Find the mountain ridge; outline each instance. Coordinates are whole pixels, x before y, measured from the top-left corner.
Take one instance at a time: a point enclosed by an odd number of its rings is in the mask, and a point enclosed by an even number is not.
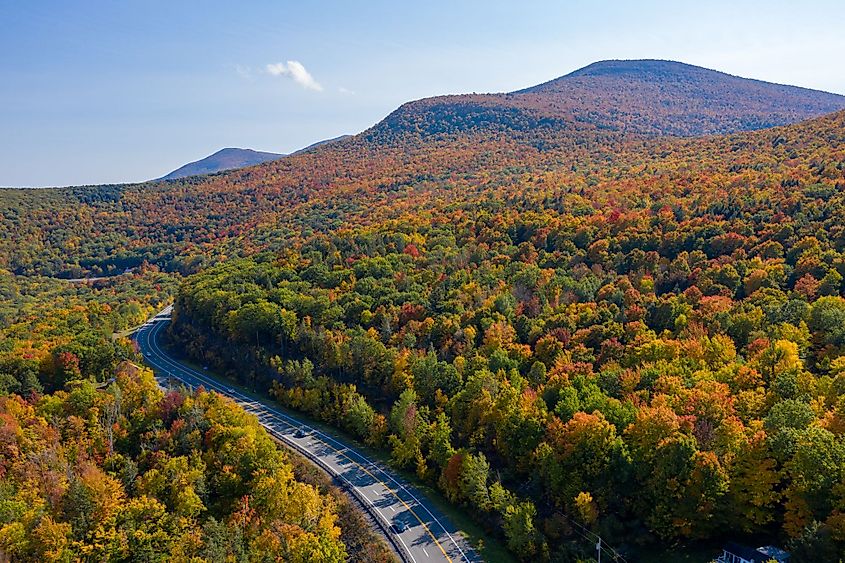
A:
[[[688,63],[666,59],[608,59],[594,62],[554,79],[520,90],[512,92],[515,93],[535,89],[564,78],[569,78],[581,76],[589,76],[616,75],[632,71],[652,72],[659,75],[659,71],[665,72],[673,68],[676,72],[693,71],[703,71],[724,77],[738,79],[773,86],[781,86],[794,89],[833,95],[839,97],[844,95],[829,91],[754,78],[749,78],[727,72]]]
[[[295,151],[285,156],[292,156],[302,154],[316,149],[320,147],[344,140],[354,136],[349,134],[345,134],[335,137],[319,141],[311,144],[301,149]]]
[[[133,207],[132,225],[150,239],[181,245],[220,239],[239,240],[238,252],[252,252],[266,243],[258,239],[245,245],[239,235],[259,225],[269,226],[296,207],[323,198],[332,209],[331,220],[313,220],[300,212],[298,228],[322,230],[344,222],[343,217],[365,211],[373,216],[390,207],[407,191],[447,177],[470,178],[479,173],[513,175],[518,170],[553,167],[573,170],[618,158],[619,153],[660,137],[659,125],[680,126],[664,115],[640,116],[624,107],[582,105],[578,112],[563,107],[502,106],[501,100],[536,101],[537,95],[500,94],[441,97],[407,103],[364,132],[242,170],[174,182],[174,190],[164,181],[158,187],[148,183],[120,185],[59,188],[48,195],[58,201],[66,197],[72,206],[87,205],[105,208],[116,202]],[[7,244],[0,244],[0,255],[15,273],[61,273],[67,277],[81,277],[92,271],[121,271],[138,265],[143,259],[165,266],[161,247],[134,248],[117,258],[111,250],[97,247],[97,237],[91,236],[91,257],[83,264],[66,265],[68,253],[61,243],[49,246],[54,251],[49,260],[37,260],[16,250],[22,237],[39,238],[39,218],[26,235],[17,226],[10,230]],[[767,126],[759,114],[739,109],[731,121],[715,122],[732,133]],[[34,205],[32,200],[49,196],[24,192],[6,196],[22,205]],[[209,204],[204,202],[214,192],[216,211],[209,216]],[[164,194],[176,194],[180,188],[190,191],[173,199]],[[691,125],[707,124],[705,113]],[[834,96],[834,101],[845,107],[845,97]],[[365,197],[379,197],[362,206]],[[663,108],[650,97],[644,101]],[[842,113],[834,121],[841,124]],[[819,113],[804,109],[803,114]],[[327,201],[341,193],[340,199]]]

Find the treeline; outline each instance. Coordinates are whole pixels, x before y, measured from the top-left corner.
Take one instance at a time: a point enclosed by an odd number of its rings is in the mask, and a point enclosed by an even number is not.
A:
[[[556,172],[526,182],[520,190],[495,188],[440,207],[438,215],[418,212],[393,221],[309,237],[276,254],[227,262],[187,279],[177,298],[175,333],[187,349],[269,391],[286,404],[337,425],[377,446],[389,448],[397,465],[413,470],[502,533],[515,555],[563,560],[573,555],[583,526],[634,552],[644,543],[689,542],[740,535],[790,544],[796,561],[834,558],[845,549],[845,436],[845,298],[845,239],[841,225],[845,163],[840,144],[843,129],[832,129],[824,143],[812,136],[773,143],[763,136],[727,159],[691,143],[673,145],[675,153],[638,169],[638,175],[579,188],[555,182]],[[771,150],[794,152],[792,164],[765,156]],[[709,165],[707,173],[681,159],[698,155]],[[712,146],[739,143],[722,139]]]
[[[503,94],[444,96],[409,102],[360,135],[259,166],[207,176],[132,184],[26,190],[0,189],[0,266],[21,275],[72,276],[114,274],[149,262],[167,271],[189,274],[221,257],[251,253],[298,234],[305,222],[308,229],[325,230],[339,226],[345,218],[368,223],[372,213],[385,213],[369,201],[382,193],[413,191],[417,207],[428,190],[464,191],[513,181],[512,174],[585,169],[614,163],[616,176],[642,157],[663,159],[662,153],[648,155],[654,144],[630,158],[629,145],[641,146],[646,138],[723,134],[787,124],[844,108],[841,96],[751,81],[685,65],[660,61],[620,62],[606,61],[560,79],[519,92]],[[300,220],[316,207],[323,209],[321,220]],[[705,150],[695,161],[707,161],[707,142],[691,145]],[[590,175],[588,182],[611,179],[615,176]]]

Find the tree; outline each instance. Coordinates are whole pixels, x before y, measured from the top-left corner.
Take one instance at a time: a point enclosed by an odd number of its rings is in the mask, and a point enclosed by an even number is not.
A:
[[[438,361],[437,356],[433,351],[429,351],[427,355],[413,364],[412,371],[414,378],[414,387],[422,401],[427,404],[433,404],[435,393],[439,388],[447,397],[453,395],[460,387],[462,383],[461,378],[454,366],[446,362]]]
[[[283,317],[281,308],[274,303],[262,300],[257,302],[244,305],[235,311],[230,311],[228,319],[229,330],[236,339],[245,342],[253,342],[258,346],[270,346],[279,335]],[[288,331],[291,319],[287,318],[285,324]]]
[[[845,480],[845,440],[819,427],[810,427],[800,437],[795,445],[795,453],[786,466],[790,481],[786,491],[786,501],[787,519],[790,524],[788,531],[795,537],[814,520],[822,522],[830,516],[833,510],[839,508],[834,503],[843,496],[842,485]]]
[[[549,447],[549,452],[541,457],[541,472],[558,505],[576,510],[575,500],[581,492],[588,491],[597,499],[599,506],[606,508],[617,499],[624,487],[628,461],[626,449],[621,439],[616,436],[615,429],[600,413],[588,414],[579,411],[566,423],[555,417],[550,421],[546,434],[546,443]]]
[[[392,407],[390,415],[390,427],[396,433],[390,437],[393,459],[401,466],[408,466],[413,463],[419,463],[423,461],[421,438],[420,434],[421,420],[416,402],[416,394],[412,389],[408,389],[400,395],[399,401]]]
[[[367,438],[372,431],[375,420],[376,414],[373,409],[362,395],[355,393],[353,400],[345,419],[348,426],[358,437]]]
[[[708,537],[717,523],[715,509],[728,489],[728,475],[713,452],[699,452],[694,438],[679,432],[679,421],[673,413],[663,409],[641,411],[635,423],[625,433],[631,440],[631,451],[637,479],[644,492],[638,496],[638,511],[646,515],[645,520],[653,531],[663,537]]]
[[[518,554],[521,559],[526,560],[537,554],[538,535],[534,525],[534,520],[536,516],[536,507],[529,501],[524,501],[513,505],[507,505],[502,515],[504,521],[503,526],[508,547],[513,553]]]
[[[728,508],[731,513],[729,520],[731,525],[748,533],[759,533],[776,518],[776,509],[780,496],[777,489],[781,480],[776,463],[768,446],[766,434],[760,430],[737,451],[737,456],[729,467],[730,481],[729,489],[726,499]]]
[[[435,464],[442,469],[446,467],[450,460],[455,454],[455,450],[452,445],[451,440],[451,426],[448,418],[445,413],[439,413],[436,420],[432,423],[431,438],[430,457]]]
[[[491,509],[490,497],[487,485],[490,466],[483,453],[473,454],[469,453],[463,455],[460,469],[459,480],[459,486],[461,494],[471,507],[484,511]]]

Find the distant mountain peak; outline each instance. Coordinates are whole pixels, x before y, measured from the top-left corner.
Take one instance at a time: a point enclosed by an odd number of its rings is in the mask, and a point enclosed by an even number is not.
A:
[[[158,179],[163,180],[179,179],[190,176],[203,175],[250,166],[282,158],[284,154],[264,152],[248,149],[228,147],[220,150],[202,159],[187,164]]]
[[[187,164],[158,179],[159,180],[170,180],[194,176],[204,175],[247,167],[281,159],[285,157],[309,152],[324,146],[349,138],[351,135],[342,135],[337,137],[316,142],[302,149],[297,150],[289,155],[287,154],[264,152],[247,149],[231,147],[224,148],[202,159]]]
[[[224,148],[210,155],[210,157],[224,157],[248,155],[267,155],[271,156],[276,155],[276,153],[272,153],[234,147],[227,147],[229,148]]]
[[[633,83],[670,86],[674,84],[696,84],[706,97],[721,97],[733,91],[738,94],[746,94],[767,96],[771,98],[804,96],[810,95],[815,98],[814,102],[826,97],[828,102],[834,98],[843,98],[836,94],[794,86],[786,85],[732,75],[724,72],[677,61],[654,59],[610,59],[596,62],[544,83],[515,92],[517,94],[555,91],[561,89],[568,89],[577,84],[582,85],[589,81],[614,81],[613,86],[624,86],[624,81]],[[685,95],[692,95],[697,92],[689,91]]]

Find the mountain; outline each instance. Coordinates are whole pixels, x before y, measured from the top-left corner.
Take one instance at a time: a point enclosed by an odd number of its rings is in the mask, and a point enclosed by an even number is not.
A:
[[[696,136],[762,129],[801,121],[845,108],[845,96],[826,92],[738,77],[721,72],[678,62],[658,60],[609,60],[597,62],[545,83],[509,93],[450,95],[432,97],[406,103],[359,136],[342,136],[313,144],[291,154],[301,155],[352,141],[366,155],[373,149],[389,145],[409,150],[412,145],[420,148],[433,140],[450,142],[470,136],[477,142],[505,132],[511,140],[525,142],[544,151],[552,146],[573,148],[588,143],[617,142],[621,137]],[[235,169],[282,159],[285,155],[230,148],[179,168],[161,179],[171,179]]]
[[[285,156],[284,154],[261,152],[250,149],[232,148],[225,148],[200,160],[189,163],[158,179],[171,180],[191,176],[208,174],[260,164],[269,161],[276,160]]]
[[[437,96],[404,104],[371,131],[370,136],[385,138],[396,134],[419,133],[425,135],[450,134],[489,130],[522,132],[548,129],[613,134],[695,136],[753,130],[792,123],[845,108],[845,96],[814,90],[737,77],[717,71],[678,62],[655,60],[609,60],[595,63],[548,82],[512,93]]]
[[[316,142],[294,152],[289,155],[283,154],[255,151],[251,149],[225,148],[205,158],[185,165],[158,179],[159,180],[170,180],[232,170],[252,166],[266,162],[278,160],[287,156],[300,154],[350,137],[350,135],[342,135],[337,137]]]

